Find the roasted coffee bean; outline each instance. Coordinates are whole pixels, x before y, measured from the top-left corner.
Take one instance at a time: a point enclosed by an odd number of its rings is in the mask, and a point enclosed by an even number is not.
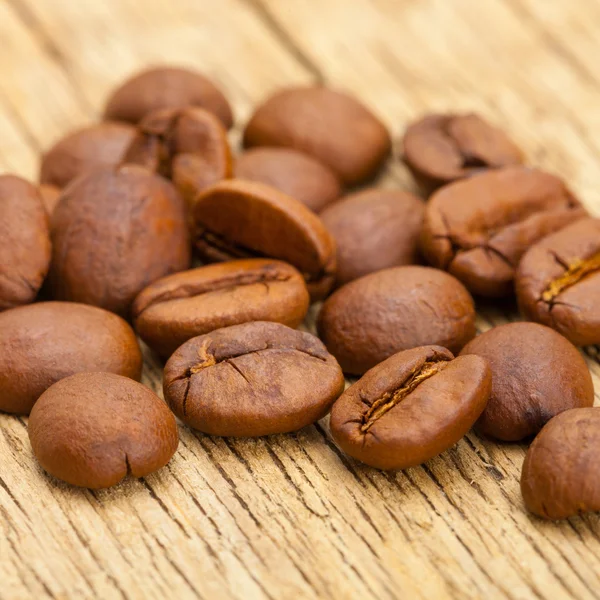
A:
[[[441,345],[456,353],[475,335],[475,310],[472,298],[460,282],[443,271],[419,266],[405,266],[387,269],[368,275],[347,284],[335,292],[324,304],[318,319],[319,334],[329,350],[337,359],[346,373],[360,375],[397,352],[425,345]]]
[[[587,218],[576,222],[560,231],[546,237],[528,250],[520,263],[515,280],[518,300],[521,310],[527,318],[552,327],[577,345],[591,345],[600,343],[600,219]]]
[[[55,299],[81,302],[102,307],[127,317],[130,307],[137,294],[150,283],[167,274],[188,268],[190,263],[190,247],[185,205],[175,188],[167,181],[138,166],[127,165],[116,169],[101,169],[83,176],[66,188],[52,216],[53,260],[48,280]]]
[[[414,264],[419,260],[418,241],[423,219],[424,203],[415,195],[397,190],[376,188],[367,190],[350,195],[330,206],[320,216],[335,240],[337,248],[337,273],[336,282],[338,286],[367,274],[389,267]]]
[[[383,164],[391,149],[390,134],[381,121],[356,99],[344,93],[321,87],[287,88],[268,98],[254,113],[244,132],[244,143],[246,147],[261,146],[289,147],[306,152],[331,168],[345,184],[354,185],[374,177]]]
[[[61,193],[61,189],[56,186],[49,184],[42,184],[38,186],[38,190],[48,215],[52,214],[60,198]]]
[[[314,212],[318,213],[340,196],[341,192],[340,182],[334,172],[328,167],[305,153],[289,148],[258,147],[246,151],[237,160],[235,167],[235,176],[240,179],[255,181],[267,184],[300,201]]]
[[[296,431],[324,417],[345,386],[341,368],[318,339],[310,334],[291,329],[278,323],[252,322],[216,330],[209,334],[191,339],[179,348],[167,362],[164,375],[164,394],[171,408],[182,421],[194,428],[212,435],[249,437]]]
[[[208,79],[200,73],[182,68],[164,67],[156,67],[139,73],[128,80],[115,90],[109,99],[105,111],[105,118],[137,124],[150,112],[162,109],[181,109],[191,106],[203,108],[216,115],[228,129],[233,125],[233,117],[230,105],[221,91]]]
[[[8,175],[1,175],[0,183],[0,311],[32,302],[35,298],[49,269],[51,250],[48,216],[40,195],[34,186],[19,177]]]
[[[34,454],[43,468],[51,475],[72,485],[94,489],[106,488],[117,484],[128,475],[135,477],[144,477],[166,465],[174,454],[179,442],[176,421],[166,404],[148,388],[128,378],[110,373],[78,373],[60,381],[43,393],[32,410],[28,425],[29,435]]]
[[[526,507],[534,514],[549,519],[560,519],[595,511],[600,511],[600,462],[598,458],[600,454],[600,407],[567,410],[551,420],[538,435],[529,449],[524,462],[521,480],[521,489]]]
[[[223,262],[237,258],[268,257],[282,260],[291,264],[304,275],[312,299],[322,299],[330,290],[334,282],[336,263],[334,241],[320,219],[299,201],[286,195],[267,185],[243,180],[230,180],[215,184],[198,197],[194,205],[193,216],[195,245],[202,259],[209,262]]]
[[[118,165],[135,136],[136,132],[135,127],[125,123],[105,122],[80,129],[64,137],[45,153],[41,163],[40,180],[41,184],[50,184],[62,189],[78,176],[95,169],[105,167],[114,167]]]
[[[269,259],[247,259],[206,266],[168,276],[153,283],[140,293],[133,306],[133,313],[136,329],[144,341],[154,350],[164,357],[168,357],[187,340],[223,327],[254,321],[275,321],[295,328],[302,322],[308,310],[309,296],[304,280],[296,269],[286,263]]]
[[[135,334],[129,325],[117,315],[95,307],[75,303],[57,302],[43,302],[17,308],[0,313],[0,411],[26,415],[43,392],[56,382],[77,372],[101,371],[114,373],[139,380],[142,368],[142,356]]]
[[[332,408],[330,426],[333,437],[345,453],[369,465],[381,469],[403,469],[421,464],[453,446],[467,433],[484,409],[491,390],[492,376],[486,360],[476,356],[463,356],[456,358],[447,349],[437,346],[426,346],[404,351],[394,355],[370,370],[356,383],[343,393]]]
[[[199,192],[220,180],[231,177],[233,173],[232,158],[226,130],[219,119],[207,110],[194,107],[188,107],[183,109],[166,109],[153,112],[144,117],[138,126],[138,132],[124,156],[124,163],[140,164],[152,171],[172,180],[190,207]]]
[[[461,354],[482,356],[490,363],[493,376],[493,385],[490,400],[476,426],[478,432],[503,441],[518,441],[537,434],[547,422],[557,414],[571,408],[592,406],[594,399],[592,379],[584,359],[571,343],[551,329],[534,323],[510,323],[492,329],[474,339],[463,348]]]
[[[523,160],[522,152],[507,136],[504,132],[488,123],[479,116],[472,114],[439,114],[429,115],[410,125],[407,129],[403,140],[404,152],[404,160],[413,173],[418,182],[427,190],[432,190],[441,185],[470,176],[483,170],[522,164]]]
[[[434,194],[426,208],[421,243],[423,254],[433,266],[447,270],[463,282],[472,293],[490,297],[500,297],[512,294],[515,271],[522,256],[529,247],[543,237],[586,215],[585,210],[560,179],[538,170],[521,167],[511,167],[488,172],[446,186]]]

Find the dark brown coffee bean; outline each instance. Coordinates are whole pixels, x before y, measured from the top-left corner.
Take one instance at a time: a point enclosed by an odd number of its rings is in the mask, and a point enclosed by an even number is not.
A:
[[[148,388],[130,379],[111,373],[79,373],[63,379],[44,392],[32,410],[28,425],[29,435],[34,454],[43,468],[51,475],[72,485],[94,489],[106,488],[117,484],[128,475],[135,477],[144,477],[166,465],[175,453],[179,441],[176,421],[166,404]]]
[[[308,310],[309,296],[303,277],[294,267],[283,262],[270,259],[247,259],[206,266],[168,276],[153,283],[140,293],[133,306],[133,313],[136,329],[143,340],[154,350],[164,357],[168,357],[187,340],[223,327],[254,321],[274,321],[295,328],[302,322]]]
[[[600,343],[600,237],[600,219],[587,218],[573,223],[562,230],[546,237],[529,249],[522,259],[515,279],[518,301],[523,314],[528,318],[552,327],[577,345],[591,345]]]
[[[244,132],[244,143],[246,147],[261,146],[290,147],[307,153],[330,167],[345,184],[353,185],[374,177],[386,159],[391,149],[390,135],[383,123],[356,99],[346,94],[322,87],[286,88],[267,99],[255,112]]]
[[[101,371],[114,373],[139,380],[142,368],[142,355],[133,330],[123,319],[107,311],[83,304],[60,302],[43,302],[6,311],[0,314],[0,411],[26,415],[43,392],[56,382],[77,372]]]
[[[320,216],[336,242],[338,263],[336,282],[338,286],[367,274],[389,267],[413,264],[418,261],[418,241],[423,219],[424,203],[415,195],[397,190],[376,188],[355,193],[328,207]]]
[[[200,73],[182,68],[164,67],[156,67],[139,73],[128,80],[115,90],[109,99],[105,111],[105,118],[137,124],[150,112],[162,109],[181,109],[190,106],[195,106],[206,109],[217,116],[227,129],[233,125],[233,117],[230,105],[221,91],[208,79]]]
[[[324,304],[318,320],[319,333],[329,350],[337,359],[346,373],[360,375],[392,355],[400,351],[426,345],[441,345],[456,353],[475,335],[475,310],[473,300],[465,288],[454,278],[439,270],[416,266],[405,266],[386,269],[363,277],[347,284],[335,292]]]
[[[560,519],[600,510],[600,462],[597,458],[600,454],[600,407],[568,410],[553,418],[544,428],[536,438],[529,449],[524,462],[521,480],[521,489],[526,507],[534,514],[549,519]]]
[[[447,183],[470,176],[483,170],[522,164],[523,160],[522,152],[507,136],[504,132],[488,123],[476,114],[434,114],[425,117],[410,125],[407,129],[403,141],[405,162],[425,189],[430,190]]]
[[[0,183],[0,311],[29,303],[35,299],[49,269],[51,250],[48,216],[40,195],[34,186],[19,177],[8,175],[1,175]]]
[[[168,109],[155,111],[144,117],[138,126],[138,132],[124,156],[124,163],[140,164],[152,171],[172,180],[190,207],[198,193],[218,181],[231,177],[233,173],[232,158],[227,136],[227,131],[218,118],[208,111],[200,108],[188,107],[176,110]]]
[[[345,453],[369,465],[381,469],[403,469],[421,464],[453,446],[467,433],[484,409],[490,393],[492,382],[491,372],[486,360],[476,356],[463,356],[456,358],[447,349],[437,346],[426,346],[404,351],[394,355],[370,370],[356,383],[343,393],[332,408],[330,426],[333,437]]]
[[[571,343],[551,329],[534,323],[510,323],[492,329],[474,339],[463,348],[461,354],[482,356],[490,363],[493,376],[493,385],[490,400],[476,426],[480,433],[504,441],[519,441],[538,433],[545,424],[557,414],[571,408],[591,406],[594,400],[592,379],[584,359]]]
[[[114,169],[97,170],[81,177],[65,190],[52,216],[53,259],[49,277],[50,289],[56,299],[75,301],[102,307],[127,317],[130,307],[137,294],[150,283],[167,274],[188,268],[190,263],[190,246],[184,201],[169,182],[141,167],[129,165]]]
[[[80,129],[64,137],[45,153],[41,161],[40,183],[49,184],[62,188],[66,186],[78,176],[95,169],[105,167],[114,167],[118,165],[137,132],[133,126],[125,123],[105,122]]]
[[[38,190],[48,215],[52,215],[53,211],[57,204],[61,194],[61,189],[56,186],[49,184],[42,184],[38,186]]]
[[[167,362],[164,375],[164,394],[171,408],[182,421],[194,428],[212,435],[244,437],[257,436],[296,431],[324,417],[345,386],[341,368],[318,339],[310,334],[291,329],[278,323],[253,322],[216,330],[209,334],[191,339],[178,349]]]
[[[541,238],[586,215],[586,211],[561,180],[542,171],[520,167],[511,167],[488,172],[446,186],[434,194],[426,208],[421,244],[424,255],[433,266],[447,270],[463,282],[472,293],[490,297],[500,297],[512,294],[515,271],[524,252]]]
[[[267,185],[243,180],[231,180],[217,183],[199,196],[194,205],[193,216],[195,245],[202,259],[209,262],[223,262],[237,258],[268,257],[282,260],[291,264],[303,274],[312,299],[322,299],[330,290],[334,282],[336,265],[334,241],[320,219],[299,201],[286,195]]]

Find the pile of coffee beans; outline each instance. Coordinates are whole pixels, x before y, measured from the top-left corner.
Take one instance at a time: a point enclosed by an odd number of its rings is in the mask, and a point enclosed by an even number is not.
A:
[[[401,155],[423,192],[423,198],[403,190],[364,186],[374,179],[392,155],[391,134],[376,116],[350,95],[324,87],[285,88],[256,108],[244,130],[242,151],[235,157],[227,134],[235,119],[225,95],[202,74],[183,69],[159,67],[141,73],[120,86],[108,100],[102,122],[67,135],[43,155],[39,186],[7,174],[0,179],[0,411],[29,416],[29,433],[34,454],[48,473],[78,487],[101,488],[115,485],[129,474],[139,478],[164,466],[178,449],[178,419],[191,428],[215,436],[259,436],[296,431],[331,413],[330,428],[336,443],[350,456],[378,469],[401,469],[420,464],[450,448],[470,430],[503,442],[533,441],[524,464],[521,486],[527,509],[549,519],[600,509],[600,408],[595,408],[591,375],[576,345],[600,344],[600,219],[592,218],[561,178],[524,165],[523,153],[505,133],[474,114],[433,114],[407,127]],[[515,297],[527,322],[509,323],[476,336],[474,301]],[[138,336],[164,361],[164,402],[139,382],[143,365]],[[299,330],[312,302],[319,302],[318,337]],[[345,390],[344,374],[358,379]]]

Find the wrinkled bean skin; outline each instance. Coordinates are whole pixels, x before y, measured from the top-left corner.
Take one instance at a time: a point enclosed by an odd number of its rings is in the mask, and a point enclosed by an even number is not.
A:
[[[125,321],[113,313],[94,307],[81,304],[61,302],[42,302],[13,309],[0,314],[0,411],[18,414],[27,415],[43,392],[56,382],[75,373],[97,371],[116,373],[139,381],[142,369],[142,355],[134,332]]]
[[[439,270],[417,266],[406,266],[387,269],[363,277],[347,284],[330,296],[324,304],[317,323],[320,336],[331,353],[335,356],[346,374],[361,375],[390,356],[400,351],[431,344],[443,346],[456,353],[475,336],[475,310],[473,300],[465,288],[454,278]]]
[[[516,442],[537,434],[548,421],[559,413],[572,408],[592,406],[594,399],[593,383],[585,360],[571,343],[551,329],[535,323],[508,323],[494,328],[475,338],[464,347],[461,354],[477,355],[487,359],[491,366],[493,377],[492,393],[488,405],[476,425],[477,432],[504,441]]]
[[[51,257],[51,248],[48,216],[40,195],[34,186],[19,177],[8,175],[1,175],[0,183],[0,311],[30,303],[35,299],[48,271]]]
[[[51,475],[72,485],[93,489],[99,489],[114,486],[127,476],[144,477],[166,465],[175,453],[179,443],[177,423],[165,403],[148,388],[128,378],[110,373],[79,373],[58,382],[44,392],[32,410],[28,425],[29,435],[34,454],[43,468]]]
[[[148,113],[162,109],[182,109],[190,106],[204,108],[217,116],[228,129],[233,125],[233,117],[230,105],[221,91],[208,79],[200,73],[181,68],[163,67],[150,68],[133,76],[114,91],[107,103],[104,116],[108,120],[124,121],[135,124],[139,123]]]
[[[336,283],[339,286],[367,274],[390,267],[413,264],[419,261],[418,242],[424,211],[424,202],[415,195],[398,190],[373,188],[350,195],[328,207],[320,216],[326,226],[336,241],[338,261]]]
[[[468,432],[483,410],[490,394],[492,382],[491,372],[486,360],[476,356],[463,356],[456,358],[447,349],[437,346],[426,346],[404,351],[394,355],[370,370],[356,383],[343,393],[333,406],[330,423],[332,436],[345,453],[369,465],[381,469],[403,469],[421,464],[453,446]]]
[[[164,395],[171,408],[182,421],[191,427],[212,435],[242,437],[251,437],[296,431],[324,417],[343,390],[345,382],[340,367],[318,339],[307,333],[294,330],[277,323],[253,322],[216,330],[209,334],[191,339],[178,349],[167,362],[164,374]]]
[[[245,151],[237,160],[235,167],[235,176],[240,179],[255,181],[267,184],[300,201],[314,212],[319,213],[341,195],[341,185],[335,173],[328,167],[307,154],[290,148],[257,147]]]
[[[521,167],[511,167],[491,171],[445,186],[432,196],[426,208],[421,240],[421,248],[425,257],[432,266],[446,270],[463,282],[472,293],[487,297],[501,297],[514,293],[513,281],[520,259],[529,247],[545,236],[585,216],[585,210],[560,179],[538,170]]]
[[[295,148],[310,155],[331,168],[346,185],[354,185],[370,179],[378,172],[391,150],[390,134],[382,122],[357,100],[347,94],[322,87],[286,88],[274,94],[258,107],[247,125],[244,134],[244,147],[266,146]]]
[[[515,279],[518,302],[522,312],[527,318],[552,327],[576,345],[591,345],[600,343],[600,238],[600,219],[587,218],[578,221],[555,233],[544,238],[528,250],[521,262]]]
[[[294,328],[301,324],[308,310],[309,296],[304,280],[297,270],[286,263],[269,259],[249,259],[205,266],[168,276],[155,282],[142,291],[134,303],[133,312],[135,326],[141,338],[154,350],[164,357],[168,357],[187,340],[223,327],[254,321],[275,321]]]
[[[48,279],[50,291],[55,299],[73,301],[98,306],[127,317],[132,303],[139,292],[150,283],[163,276],[189,268],[191,252],[185,206],[184,201],[169,182],[141,167],[128,165],[115,169],[94,171],[80,178],[65,190],[52,216],[53,261]]]
[[[321,299],[329,292],[334,282],[336,266],[335,242],[320,219],[299,201],[286,195],[267,185],[243,180],[228,180],[214,185],[201,194],[195,202],[192,217],[195,246],[201,258],[207,262],[223,262],[238,258],[269,257],[290,263],[302,273],[305,278],[312,300]]]
[[[521,489],[525,505],[530,512],[547,519],[561,519],[590,512],[600,511],[600,462],[598,458],[600,451],[600,408],[595,407],[568,410],[553,418],[534,440],[527,453],[522,470]]]

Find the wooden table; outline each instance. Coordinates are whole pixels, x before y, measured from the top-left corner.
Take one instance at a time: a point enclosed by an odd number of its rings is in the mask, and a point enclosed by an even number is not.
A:
[[[518,482],[525,446],[495,444],[470,434],[451,450],[421,467],[388,474],[362,466],[344,456],[331,441],[326,420],[296,434],[249,440],[211,438],[181,427],[181,447],[169,466],[153,476],[101,492],[74,489],[46,478],[32,457],[24,418],[0,416],[0,598],[208,598],[212,599],[397,598],[591,598],[600,596],[600,518],[596,515],[548,524],[524,512]],[[199,68],[219,82],[235,106],[238,125],[234,141],[255,104],[279,86],[319,81],[351,90],[385,120],[398,138],[409,119],[429,110],[476,110],[504,127],[525,150],[530,162],[565,176],[593,212],[600,213],[600,1],[589,0],[0,0],[0,169],[36,178],[40,151],[69,130],[98,118],[108,91],[128,74],[149,63],[172,62]],[[481,308],[478,326],[481,331],[515,317],[514,307]],[[413,185],[400,161],[393,159],[381,183],[410,189]],[[147,353],[145,383],[160,392],[161,365]],[[599,392],[598,348],[585,351]]]

